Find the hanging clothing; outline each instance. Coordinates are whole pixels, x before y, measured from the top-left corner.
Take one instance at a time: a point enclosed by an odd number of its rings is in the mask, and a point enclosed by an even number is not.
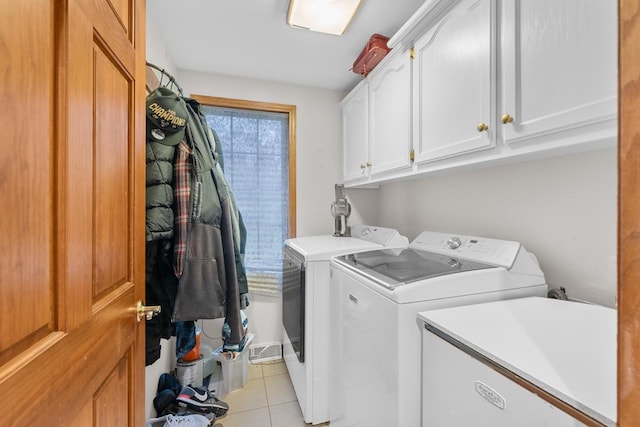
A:
[[[187,321],[183,322],[175,322],[176,336],[176,342],[175,346],[176,358],[179,359],[192,350],[196,343],[196,327],[194,321]]]
[[[201,142],[194,138],[191,126],[188,126],[186,144],[190,145],[189,150],[183,150],[180,145],[175,165],[176,179],[175,193],[176,197],[176,242],[174,267],[179,281],[178,291],[172,318],[172,322],[204,319],[224,318],[227,295],[224,255],[222,247],[222,239],[220,234],[221,210],[210,172],[212,164],[200,146]]]
[[[186,252],[188,226],[189,222],[189,209],[190,203],[192,174],[191,151],[186,141],[181,141],[177,150],[174,165],[175,184],[173,188],[175,199],[175,231],[174,262],[174,271],[177,278],[182,277],[184,257]]]
[[[246,229],[232,192],[224,175],[220,140],[207,123],[198,103],[177,95],[169,89],[162,87],[153,91],[147,98],[147,152],[146,237],[147,243],[146,266],[147,304],[162,305],[161,315],[147,322],[147,365],[160,357],[160,338],[168,338],[172,333],[177,336],[176,354],[178,358],[190,349],[194,336],[194,321],[200,319],[224,318],[231,332],[225,339],[225,344],[231,343],[237,345],[245,340],[240,310],[248,305],[248,289],[244,259],[246,244]]]
[[[146,291],[145,304],[150,305],[161,305],[161,313],[146,321],[145,335],[146,355],[146,366],[150,365],[160,357],[161,346],[161,338],[168,339],[176,333],[171,318],[177,291],[178,282],[173,272],[172,260],[173,256],[173,245],[167,240],[158,240],[146,243]]]
[[[174,220],[173,215],[173,162],[175,150],[175,146],[169,146],[153,141],[147,140],[146,147],[146,197],[145,201],[146,211],[145,217],[146,221],[145,228],[146,241],[165,239],[171,239],[173,235]]]
[[[191,151],[190,155],[192,168],[188,209],[185,203],[177,202],[176,218],[188,218],[186,234],[177,236],[176,245],[176,271],[179,275],[179,284],[173,321],[224,317],[231,329],[230,341],[238,345],[244,338],[240,310],[248,289],[243,255],[246,239],[246,232],[229,186],[216,159],[216,145],[215,136],[204,120],[197,101],[186,99],[189,118],[186,130],[186,141]],[[181,172],[176,169],[176,188],[182,187],[182,179],[177,175]],[[185,225],[176,219],[176,230]],[[180,166],[180,156],[176,160],[176,168]]]
[[[232,191],[224,174],[222,160],[223,156],[221,142],[217,134],[207,123],[205,115],[201,111],[200,104],[194,100],[186,99],[187,104],[198,116],[214,159],[213,175],[223,211],[223,241],[225,245],[225,260],[234,259],[234,265],[226,267],[228,275],[231,270],[235,271],[234,276],[237,280],[233,283],[228,284],[235,289],[236,284],[239,295],[239,306],[236,306],[236,301],[228,299],[226,321],[230,328],[230,334],[223,334],[224,347],[236,351],[242,348],[242,339],[244,335],[240,310],[245,308],[249,305],[248,290],[248,284],[244,259],[246,248],[247,231]],[[233,242],[233,251],[226,245]],[[230,291],[235,294],[236,290]],[[230,230],[225,229],[227,226]]]
[[[224,171],[224,159],[221,142],[216,132],[209,126],[207,122],[206,117],[196,100],[192,107],[196,113],[197,113],[203,128],[207,133],[207,138],[211,145],[211,149],[213,156],[216,161],[217,165]]]
[[[167,88],[157,88],[146,97],[146,168],[145,233],[146,242],[145,253],[145,302],[149,305],[161,305],[161,313],[147,321],[145,331],[146,356],[145,365],[150,365],[160,357],[160,340],[169,338],[175,333],[171,318],[177,291],[177,279],[173,273],[172,262],[174,227],[173,196],[173,166],[175,147],[184,137],[184,130],[188,117],[184,100]]]
[[[216,185],[221,202],[228,200],[229,204],[229,215],[230,215],[232,239],[234,246],[234,255],[239,291],[242,296],[248,294],[248,285],[244,260],[246,248],[247,231],[240,212],[237,206],[236,200],[228,183],[225,177],[220,163],[216,162],[213,174]],[[215,147],[220,146],[219,140],[216,133],[208,127],[212,140],[216,140]]]

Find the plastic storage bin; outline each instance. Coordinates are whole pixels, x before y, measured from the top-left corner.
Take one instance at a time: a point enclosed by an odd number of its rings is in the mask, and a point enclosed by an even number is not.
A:
[[[243,388],[246,384],[248,380],[248,367],[250,351],[249,347],[253,338],[253,334],[247,334],[246,342],[242,351],[238,352],[223,352],[221,346],[213,352],[214,358],[221,363],[222,371],[222,391],[224,395],[235,390]]]
[[[200,349],[201,354],[203,357],[203,379],[213,374],[217,367],[217,361],[214,357],[214,349],[210,345],[206,343],[202,343]]]

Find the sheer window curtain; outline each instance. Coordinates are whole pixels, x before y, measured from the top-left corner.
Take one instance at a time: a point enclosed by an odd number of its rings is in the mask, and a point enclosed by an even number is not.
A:
[[[210,126],[218,135],[221,141],[225,176],[234,194],[247,229],[247,243],[245,259],[249,288],[251,292],[269,295],[280,295],[282,279],[282,246],[288,234],[289,188],[289,119],[288,114],[208,106],[203,105],[202,110]]]

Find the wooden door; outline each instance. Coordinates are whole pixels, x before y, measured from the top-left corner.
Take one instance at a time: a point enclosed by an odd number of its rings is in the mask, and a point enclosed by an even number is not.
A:
[[[0,7],[0,98],[3,106],[0,123],[3,135],[0,153],[0,193],[4,207],[0,227],[0,399],[0,426],[140,426],[144,424],[144,328],[135,321],[135,303],[144,297],[144,42],[144,0],[1,0]]]
[[[618,209],[618,387],[617,391],[618,407],[617,425],[621,427],[634,427],[640,425],[640,252],[640,122],[639,118],[640,86],[640,3],[635,0],[620,0],[618,4],[619,8],[619,35],[620,39],[619,60],[619,146],[618,150],[619,178]]]

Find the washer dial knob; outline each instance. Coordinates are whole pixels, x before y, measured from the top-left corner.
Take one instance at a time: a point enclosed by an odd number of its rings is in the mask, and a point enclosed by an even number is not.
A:
[[[452,237],[447,240],[447,245],[450,249],[454,250],[460,247],[462,243],[460,239],[457,237]]]

